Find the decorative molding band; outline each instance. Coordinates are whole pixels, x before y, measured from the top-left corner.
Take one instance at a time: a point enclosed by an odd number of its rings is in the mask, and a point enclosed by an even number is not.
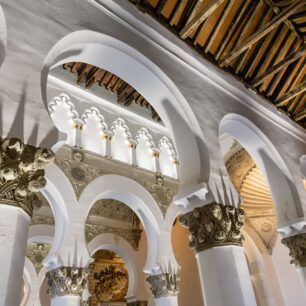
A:
[[[224,205],[216,203],[212,203],[201,207],[196,208],[191,212],[180,216],[180,223],[184,226],[189,228],[189,233],[190,247],[194,249],[196,253],[216,246],[233,245],[242,246],[243,237],[241,231],[245,217],[245,214],[243,210],[229,205]]]
[[[171,296],[176,296],[179,292],[179,284],[180,278],[178,274],[174,274],[164,273],[162,274],[152,275],[148,276],[146,280],[150,284],[152,293],[155,299],[157,298]]]
[[[135,301],[127,303],[127,306],[147,306],[148,304],[148,302],[146,301]]]
[[[45,274],[48,281],[48,285],[49,287],[47,292],[52,299],[56,296],[75,295],[81,295],[83,291],[87,286],[87,277],[89,273],[89,269],[85,268],[71,267],[64,266],[51,270]]]
[[[20,139],[14,138],[0,138],[0,204],[10,205],[22,208],[31,218],[32,216],[33,208],[40,207],[40,201],[36,194],[41,189],[46,185],[46,181],[44,177],[44,168],[49,164],[54,161],[54,154],[51,150],[24,144]]]
[[[290,251],[289,255],[293,258],[290,262],[290,263],[294,264],[298,267],[306,267],[306,233],[302,233],[296,235],[285,238],[283,238],[281,242],[287,247],[288,247]]]

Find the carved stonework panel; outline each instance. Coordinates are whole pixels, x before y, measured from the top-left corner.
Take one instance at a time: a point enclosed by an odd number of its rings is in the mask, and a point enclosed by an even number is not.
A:
[[[13,205],[21,208],[30,216],[32,216],[33,208],[38,208],[41,204],[36,194],[41,189],[47,184],[44,176],[44,168],[54,160],[54,154],[50,149],[37,148],[29,145],[25,145],[22,141],[16,138],[0,138],[0,203],[7,205]]]
[[[42,263],[44,259],[48,254],[51,248],[51,245],[46,243],[29,243],[27,246],[26,256],[32,263],[37,273],[38,274],[43,265],[42,264]]]
[[[196,253],[212,247],[227,245],[235,245],[242,246],[242,241],[243,237],[241,233],[245,216],[244,211],[241,209],[236,208],[232,206],[215,203],[211,203],[201,207],[196,208],[191,212],[180,216],[180,223],[184,226],[189,228],[189,235],[190,247],[194,249]]]
[[[236,152],[227,160],[226,165],[229,174],[234,186],[240,194],[242,198],[241,208],[244,210],[250,227],[254,229],[266,247],[267,251],[271,254],[276,241],[277,234],[276,227],[276,219],[275,206],[268,186],[262,174],[251,157],[245,149],[241,148]]]
[[[165,186],[164,179],[164,178],[160,176],[156,176],[156,180],[154,183],[150,183],[144,182],[143,186],[150,192],[157,202],[164,216],[165,216],[168,207],[171,203],[173,200],[175,194],[169,187]]]
[[[236,189],[236,190],[240,190],[243,181],[250,170],[256,166],[255,162],[245,149],[241,148],[238,152],[234,153],[226,162],[226,167],[229,175],[233,184]]]
[[[293,259],[289,262],[293,264],[294,264],[298,267],[306,267],[306,233],[303,233],[285,238],[282,239],[282,243],[289,248],[290,252],[289,254],[292,258]]]
[[[174,296],[178,295],[179,291],[179,284],[180,278],[178,274],[172,274],[165,273],[161,274],[153,275],[148,276],[146,280],[150,284],[152,293],[155,299],[162,297],[173,296]]]
[[[121,237],[130,243],[134,250],[138,251],[138,247],[141,236],[142,230],[137,228],[131,229],[126,229],[115,227],[105,226],[101,225],[89,224],[87,222],[86,227],[86,242],[88,243],[97,236],[104,233],[108,233],[120,236]]]
[[[47,225],[55,225],[55,222],[54,217],[43,215],[38,215],[34,213],[33,217],[32,218],[30,226],[31,225],[36,225],[40,224]]]
[[[93,153],[79,149],[72,148],[66,145],[65,145],[56,153],[56,163],[64,172],[71,182],[78,198],[86,186],[94,179],[100,176],[108,174],[116,174],[131,178],[143,186],[152,194],[164,215],[178,190],[179,184],[178,180],[171,179],[146,170],[117,161],[97,155]]]
[[[102,174],[102,172],[100,175],[99,169],[89,166],[85,164],[82,164],[78,161],[61,160],[56,158],[56,163],[63,171],[69,179],[72,184],[72,185],[77,196],[77,198],[79,198],[82,192],[89,183],[95,178]]]
[[[51,298],[58,296],[73,295],[82,295],[83,290],[87,287],[87,278],[90,271],[86,268],[70,267],[64,266],[51,270],[45,274],[48,281],[48,293]]]
[[[128,273],[127,269],[123,260],[113,252],[106,250],[100,250],[95,253],[94,258],[94,262],[90,264],[89,285],[89,291],[91,296],[89,300],[89,306],[97,306],[101,303],[114,302],[125,302],[125,298],[127,293],[129,280]]]
[[[126,222],[132,224],[134,219],[134,212],[127,206],[123,203],[119,201],[112,199],[102,199],[104,200],[99,200],[94,204],[89,213],[89,216],[95,216],[113,219]]]
[[[260,238],[264,244],[269,254],[272,254],[273,248],[276,242],[277,237],[277,233],[275,221],[275,218],[269,218],[265,217],[261,218],[248,218],[247,216],[246,220],[246,224],[253,228]]]

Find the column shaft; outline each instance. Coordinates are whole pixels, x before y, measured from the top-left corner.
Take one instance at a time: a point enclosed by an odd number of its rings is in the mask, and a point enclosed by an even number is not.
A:
[[[177,296],[170,296],[166,297],[162,297],[154,299],[155,303],[156,306],[178,306],[178,303]]]
[[[0,306],[19,306],[21,296],[23,281],[23,272],[28,234],[28,229],[30,221],[30,217],[20,208],[7,205],[0,205],[0,252],[1,256],[0,265]]]
[[[253,290],[246,260],[242,243],[243,238],[241,232],[245,215],[243,210],[229,205],[224,205],[216,203],[211,203],[195,209],[194,210],[180,217],[181,224],[189,228],[190,236],[189,234],[190,246],[195,250],[199,270],[205,306],[256,306],[255,296]]]
[[[76,296],[70,295],[72,296],[57,296],[51,299],[51,306],[80,306],[81,301],[81,297],[80,296]]]
[[[219,306],[256,306],[255,298],[246,261],[243,248],[239,246],[233,246],[229,245],[225,246],[214,247],[203,251],[196,254],[197,261],[199,270],[203,296],[205,305],[210,306],[218,305]]]

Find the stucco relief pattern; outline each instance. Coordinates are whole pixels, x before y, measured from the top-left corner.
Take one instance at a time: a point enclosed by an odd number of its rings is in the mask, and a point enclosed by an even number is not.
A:
[[[245,214],[243,210],[232,206],[215,203],[211,203],[201,207],[196,208],[191,212],[180,216],[180,223],[184,226],[189,228],[189,245],[197,252],[199,252],[212,247],[227,245],[235,245],[242,246],[243,237],[241,231],[245,217]]]
[[[152,275],[148,276],[146,280],[150,284],[152,293],[155,299],[156,298],[171,296],[175,296],[178,295],[179,291],[179,284],[180,278],[178,274],[172,274],[164,273],[162,274]]]
[[[108,174],[116,174],[131,178],[140,184],[149,191],[156,200],[164,216],[168,208],[178,190],[178,181],[158,175],[155,173],[148,171],[117,161],[103,157],[97,155],[86,151],[75,149],[65,145],[57,153],[55,162],[64,172],[71,182],[78,198],[79,198],[82,192],[89,183],[96,178]]]
[[[108,233],[120,236],[121,237],[130,243],[134,250],[138,250],[138,247],[141,236],[142,230],[140,229],[124,229],[116,227],[105,226],[101,225],[90,224],[86,224],[86,239],[87,243],[88,243],[97,236],[104,233]]]
[[[44,259],[48,254],[51,248],[51,245],[46,243],[29,243],[27,247],[26,256],[32,263],[37,273],[39,273],[39,272],[43,265],[42,264],[42,263]]]
[[[44,176],[44,168],[54,160],[54,153],[48,149],[38,148],[25,144],[20,140],[16,138],[0,138],[0,203],[21,207],[29,216],[32,216],[33,208],[40,207],[41,204],[36,194],[42,188],[47,184]]]

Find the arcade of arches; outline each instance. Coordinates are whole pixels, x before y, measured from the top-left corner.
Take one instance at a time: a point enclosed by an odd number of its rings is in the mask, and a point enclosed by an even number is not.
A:
[[[300,41],[305,38],[306,1],[259,0],[245,6],[240,0],[214,1],[158,1],[112,0],[22,2],[3,0],[0,7],[0,241],[0,306],[281,306],[303,306],[306,298],[306,174],[305,91],[305,46]],[[277,34],[284,39],[285,52],[275,47]],[[241,27],[231,20],[235,15],[241,23]]]

